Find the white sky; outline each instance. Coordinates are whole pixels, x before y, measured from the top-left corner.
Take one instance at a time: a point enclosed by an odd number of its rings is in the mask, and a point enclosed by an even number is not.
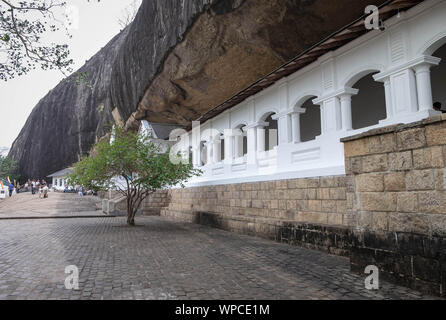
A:
[[[68,5],[78,8],[79,16],[78,28],[69,31],[73,35],[73,39],[66,39],[64,32],[60,34],[61,43],[68,43],[70,47],[71,57],[75,61],[74,70],[82,66],[89,58],[95,54],[122,29],[117,21],[135,0],[107,0],[86,2],[88,0],[68,0]],[[15,78],[6,82],[0,80],[0,147],[10,147],[22,128],[35,105],[42,98],[63,79],[63,75],[58,71],[43,71],[38,68],[27,75]]]

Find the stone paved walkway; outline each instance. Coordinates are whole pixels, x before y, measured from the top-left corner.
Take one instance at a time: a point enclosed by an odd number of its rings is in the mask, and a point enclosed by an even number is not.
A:
[[[103,217],[99,218],[56,219],[38,220],[0,220],[0,299],[418,299],[429,298],[409,289],[382,283],[380,291],[369,291],[364,288],[364,279],[349,272],[348,259],[278,243],[231,233],[198,225],[178,223],[159,217],[138,217],[136,227],[126,227],[124,218]],[[64,269],[69,265],[76,265],[80,272],[80,290],[67,290],[64,285],[65,277]]]
[[[0,200],[0,219],[11,218],[26,218],[59,217],[82,216],[94,216],[103,215],[102,211],[98,210],[101,204],[101,200],[99,198],[90,196],[82,197],[72,193],[68,194],[51,192],[47,199],[39,198],[38,194],[33,195],[29,192],[15,195],[12,197],[5,200]]]

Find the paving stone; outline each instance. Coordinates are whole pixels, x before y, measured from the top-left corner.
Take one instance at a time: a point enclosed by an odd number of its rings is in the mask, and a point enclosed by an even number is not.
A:
[[[432,298],[409,289],[388,284],[382,281],[380,291],[369,291],[364,288],[364,277],[350,273],[349,259],[302,248],[237,234],[194,224],[181,223],[155,216],[151,217],[137,217],[137,227],[127,227],[124,218],[103,217],[99,218],[0,220],[0,299],[91,299],[95,300],[110,299],[250,299],[419,299]],[[76,265],[80,272],[79,290],[66,290],[64,284],[67,265]]]
[[[93,218],[38,220],[0,220],[0,260],[3,267],[0,276],[1,291],[0,299],[58,299],[62,300],[91,299],[97,300],[110,299],[290,299],[422,299],[427,297],[409,289],[392,286],[384,283],[379,291],[368,291],[363,286],[364,278],[350,273],[348,259],[329,255],[320,252],[235,234],[198,225],[178,223],[159,217],[141,217],[137,219],[138,226],[133,228],[125,226],[125,218]],[[77,265],[80,271],[80,291],[64,289],[65,267],[70,264]]]

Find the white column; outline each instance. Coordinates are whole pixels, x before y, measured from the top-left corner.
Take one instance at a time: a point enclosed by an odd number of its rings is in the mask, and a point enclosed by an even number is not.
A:
[[[391,89],[391,85],[390,78],[386,78],[387,79],[384,79],[385,96],[386,102],[386,113],[387,119],[392,118],[394,114],[393,107],[393,103]]]
[[[433,102],[431,82],[430,69],[431,65],[427,64],[422,64],[415,67],[415,74],[416,78],[419,109],[420,111],[427,110],[433,110]]]
[[[225,153],[224,158],[225,156],[224,162],[228,164],[231,164],[233,160],[234,157],[233,152],[233,142],[234,138],[231,131],[226,129],[225,132],[225,138],[224,142],[225,146],[224,151]]]
[[[213,163],[215,164],[220,162],[221,160],[221,141],[219,137],[216,137],[213,143]]]
[[[293,133],[292,135],[293,129],[292,120],[289,114],[286,114],[278,118],[278,126],[279,144],[289,143],[292,141]]]
[[[300,119],[300,114],[302,113],[294,112],[291,114],[292,124],[292,139],[293,143],[300,143],[301,141]]]
[[[193,162],[194,166],[198,167],[201,166],[201,152],[199,145],[197,149],[197,147],[193,149]]]
[[[344,94],[340,96],[341,109],[342,119],[342,130],[348,131],[347,130],[352,130],[352,108],[351,97],[353,97],[349,94]]]
[[[373,76],[376,81],[383,81],[385,86],[386,94],[387,116],[395,118],[400,122],[400,119],[416,121],[418,117],[425,117],[436,113],[433,109],[430,73],[430,67],[439,64],[442,59],[426,55],[422,55],[398,67],[391,68],[387,71],[382,72]]]
[[[234,136],[234,144],[235,158],[239,158],[243,156],[243,134],[244,133],[240,132],[242,134],[238,134]]]
[[[201,158],[201,135],[200,126],[199,122],[193,121],[192,124],[192,142],[193,158],[193,162],[196,167],[200,167],[202,165]]]
[[[349,87],[345,87],[337,92],[337,98],[339,99],[340,109],[341,122],[340,129],[344,131],[351,130],[353,126],[352,123],[352,96],[358,94],[359,90]]]
[[[247,132],[247,153],[248,163],[251,164],[257,164],[257,127],[249,127],[251,128],[246,128]]]
[[[320,105],[321,115],[321,130],[323,135],[328,134],[331,132],[341,130],[342,128],[341,106],[339,97],[337,96],[341,93],[337,92],[336,93],[322,98],[313,100],[313,103]]]
[[[265,131],[264,127],[258,127],[257,130],[257,152],[264,152],[265,150]]]
[[[207,142],[206,143],[206,161],[206,165],[211,164],[212,164],[213,158],[212,159],[213,147],[213,142],[211,141]]]

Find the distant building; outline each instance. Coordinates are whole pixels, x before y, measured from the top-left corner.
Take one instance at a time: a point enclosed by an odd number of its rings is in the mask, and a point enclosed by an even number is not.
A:
[[[73,168],[68,168],[61,170],[52,174],[48,176],[48,178],[52,178],[52,186],[55,190],[62,191],[64,190],[67,185],[68,187],[67,181],[67,177],[73,172]]]
[[[151,141],[160,147],[160,152],[166,152],[170,146],[174,145],[175,141],[169,141],[171,135],[175,135],[176,130],[182,130],[178,125],[162,124],[158,124],[150,123],[146,120],[142,120],[139,131],[148,135]]]

